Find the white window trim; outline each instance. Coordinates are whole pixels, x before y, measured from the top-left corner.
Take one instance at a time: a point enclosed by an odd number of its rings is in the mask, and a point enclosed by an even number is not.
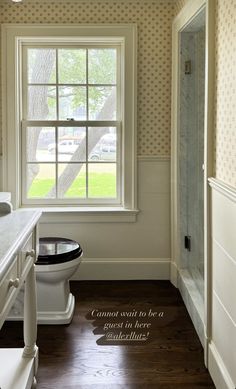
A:
[[[129,214],[132,222],[137,212],[137,153],[136,138],[137,72],[137,28],[135,24],[113,25],[63,25],[47,24],[43,25],[17,24],[2,24],[2,84],[3,134],[3,190],[11,192],[13,206],[17,208],[22,206],[20,185],[21,181],[21,168],[20,163],[21,159],[20,130],[19,126],[22,108],[19,103],[22,87],[17,69],[21,66],[21,45],[25,42],[29,43],[36,38],[40,41],[49,37],[58,42],[78,41],[79,37],[84,41],[94,41],[97,36],[100,43],[103,36],[105,42],[117,42],[118,37],[124,44],[124,65],[125,73],[123,82],[124,88],[124,102],[122,108],[124,112],[124,132],[122,143],[124,151],[121,163],[125,168],[123,180],[123,192],[124,206],[91,207],[85,206],[70,207],[70,212],[67,206],[57,207],[49,206],[44,207],[43,212],[55,215],[55,211],[62,214],[78,213],[78,221],[80,215],[86,218],[86,213],[90,219],[93,215],[98,222],[100,215],[105,222],[104,215],[109,213],[108,217],[110,221],[110,215],[120,215],[126,215],[127,220]]]
[[[20,47],[22,55],[23,72],[22,77],[22,121],[21,136],[22,158],[21,181],[22,185],[21,192],[21,202],[22,206],[60,206],[86,206],[88,205],[99,206],[103,205],[108,206],[113,205],[118,206],[122,206],[123,202],[123,193],[122,189],[123,185],[124,170],[124,166],[121,166],[122,144],[121,145],[122,133],[123,113],[121,109],[121,103],[124,97],[124,87],[121,83],[120,76],[124,71],[124,61],[120,61],[124,56],[124,41],[122,37],[112,38],[112,44],[110,37],[103,37],[98,40],[102,43],[98,43],[96,38],[92,40],[85,37],[81,43],[81,36],[68,43],[63,38],[63,42],[58,42],[58,39],[50,37],[45,40],[44,38],[39,42],[38,38],[30,38],[21,39]],[[27,72],[27,48],[44,48],[48,47],[59,48],[89,48],[90,46],[94,48],[115,48],[117,51],[117,77],[116,81],[117,95],[117,120],[103,120],[98,121],[85,119],[83,120],[64,121],[57,118],[53,120],[33,120],[27,119],[27,108],[28,102],[27,85],[28,81]],[[26,156],[27,152],[26,147],[26,132],[28,126],[51,127],[55,128],[62,127],[115,127],[117,136],[117,160],[114,162],[116,166],[116,178],[117,196],[114,198],[105,197],[99,198],[92,198],[87,196],[84,198],[48,198],[28,198],[26,189],[27,175],[26,171],[28,165]],[[56,172],[59,165],[55,159]],[[87,172],[88,162],[85,162]],[[59,85],[56,81],[55,86]],[[87,194],[88,186],[85,194]]]

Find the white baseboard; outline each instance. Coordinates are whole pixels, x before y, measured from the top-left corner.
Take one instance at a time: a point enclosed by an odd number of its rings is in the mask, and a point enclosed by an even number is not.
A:
[[[79,268],[72,278],[72,280],[170,280],[170,258],[163,259],[155,258],[134,258],[136,259],[128,258],[83,258],[79,267]]]
[[[213,343],[209,343],[209,351],[208,368],[212,378],[216,387],[216,389],[235,389],[235,385],[232,381],[224,364],[218,352]]]

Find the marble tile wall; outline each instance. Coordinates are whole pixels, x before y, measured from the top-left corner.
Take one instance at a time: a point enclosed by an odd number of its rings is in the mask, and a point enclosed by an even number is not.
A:
[[[182,297],[195,328],[203,347],[204,347],[204,306],[202,303],[202,297],[198,289],[196,286],[194,281],[187,270],[180,270],[178,278],[178,286]]]

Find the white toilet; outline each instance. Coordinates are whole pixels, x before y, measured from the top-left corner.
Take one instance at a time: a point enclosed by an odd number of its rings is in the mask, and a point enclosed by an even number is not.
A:
[[[79,266],[83,252],[80,245],[76,242],[69,239],[55,237],[39,238],[39,255],[36,264],[37,304],[37,316],[39,324],[67,324],[72,320],[75,304],[74,296],[70,292],[69,280]]]

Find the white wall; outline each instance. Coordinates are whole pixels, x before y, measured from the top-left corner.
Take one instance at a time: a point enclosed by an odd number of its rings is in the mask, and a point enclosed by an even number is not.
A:
[[[215,179],[211,180],[212,190],[212,333],[209,354],[209,369],[216,385],[217,389],[234,389],[236,386],[236,190]]]
[[[82,246],[84,253],[83,261],[74,279],[169,279],[170,245],[170,165],[169,158],[155,157],[140,157],[138,164],[138,207],[140,211],[135,222],[119,223],[93,223],[79,222],[71,224],[66,223],[54,224],[40,224],[40,236],[60,236],[77,240]]]

